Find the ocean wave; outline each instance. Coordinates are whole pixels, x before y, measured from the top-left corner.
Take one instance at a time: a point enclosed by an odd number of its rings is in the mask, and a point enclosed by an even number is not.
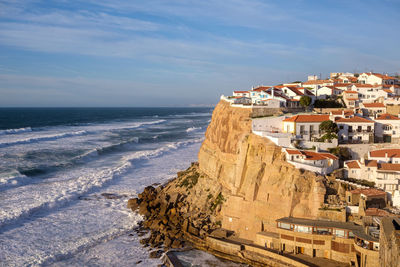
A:
[[[39,211],[56,209],[62,206],[83,194],[87,193],[96,188],[101,188],[107,183],[119,177],[124,174],[133,167],[133,162],[137,160],[143,160],[157,157],[163,154],[189,144],[201,142],[204,138],[199,138],[190,140],[168,143],[157,149],[153,150],[147,150],[134,152],[129,155],[123,156],[120,161],[113,166],[107,167],[100,169],[87,169],[84,174],[79,175],[77,178],[72,178],[39,184],[33,184],[8,190],[4,197],[5,200],[2,204],[6,207],[13,207],[6,210],[0,210],[0,227],[4,226],[24,218],[26,218]],[[66,173],[67,177],[72,174]]]
[[[27,132],[32,132],[32,128],[31,127],[28,127],[24,128],[12,129],[0,130],[0,135],[15,134]]]
[[[29,179],[26,175],[22,174],[16,170],[15,170],[8,173],[4,173],[0,174],[0,189],[4,189],[4,188],[12,186],[16,186],[26,182]]]
[[[187,132],[192,132],[198,130],[202,129],[200,128],[202,127],[189,127],[191,128],[187,128],[186,131]]]
[[[16,145],[33,143],[47,141],[51,141],[63,138],[66,138],[75,136],[79,136],[87,134],[87,131],[85,131],[81,130],[81,131],[62,133],[50,135],[46,135],[28,138],[24,139],[1,142],[0,143],[0,147],[4,147]]]

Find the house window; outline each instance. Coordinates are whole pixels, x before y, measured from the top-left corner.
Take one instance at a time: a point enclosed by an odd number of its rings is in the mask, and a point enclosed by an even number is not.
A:
[[[343,124],[342,126],[341,124],[339,127],[340,130],[343,130],[344,128]]]

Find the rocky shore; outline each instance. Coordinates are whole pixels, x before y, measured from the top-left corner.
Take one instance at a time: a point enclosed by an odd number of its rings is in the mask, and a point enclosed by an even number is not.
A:
[[[128,208],[139,213],[144,216],[144,220],[136,231],[150,230],[150,236],[141,240],[142,245],[167,250],[170,248],[182,248],[186,245],[197,247],[201,246],[202,240],[216,229],[220,228],[221,223],[218,219],[217,214],[224,200],[221,192],[216,193],[211,190],[212,184],[207,183],[207,179],[204,175],[200,174],[197,163],[192,163],[192,166],[185,171],[179,172],[177,178],[164,185],[156,187],[150,186],[146,187],[143,192],[139,194],[137,198],[130,199],[128,202]],[[197,201],[193,202],[193,196],[196,196]],[[204,191],[209,193],[204,196],[199,195],[204,195]],[[154,252],[152,256],[159,256]]]

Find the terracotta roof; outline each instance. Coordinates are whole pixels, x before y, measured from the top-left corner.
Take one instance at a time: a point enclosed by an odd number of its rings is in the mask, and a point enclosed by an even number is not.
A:
[[[345,123],[374,123],[374,121],[366,119],[361,117],[355,116],[356,117],[346,118],[337,118],[336,122]]]
[[[307,85],[310,84],[310,85],[313,84],[317,84],[330,83],[334,83],[330,80],[313,80],[309,81],[302,83]]]
[[[265,91],[269,89],[270,88],[272,87],[259,86],[261,87],[254,88],[253,91]]]
[[[302,155],[302,152],[301,154],[300,150],[289,149],[285,149],[287,153],[293,155],[297,154],[298,155]]]
[[[391,215],[386,211],[381,209],[375,208],[368,208],[367,210],[366,208],[365,215],[368,216],[374,216],[383,217]]]
[[[342,83],[340,84],[335,84],[335,87],[348,87],[354,84],[350,83]]]
[[[394,93],[389,89],[384,89],[382,90],[388,93]]]
[[[234,91],[234,93],[249,93],[249,91]]]
[[[358,92],[357,91],[347,90],[342,93],[346,93],[347,95],[347,93],[358,94]]]
[[[400,120],[400,118],[391,114],[385,113],[386,114],[381,114],[375,119],[378,120]]]
[[[379,108],[383,107],[384,109],[385,105],[382,103],[363,103],[364,107],[369,108]]]
[[[367,167],[372,167],[370,168],[374,167],[372,168],[378,168],[378,162],[375,160],[365,160],[364,166],[365,165]]]
[[[354,160],[355,161],[350,161],[345,163],[348,168],[351,169],[360,169],[360,165],[359,165],[358,161]]]
[[[329,120],[329,115],[296,115],[289,118],[284,119],[283,121],[292,122],[321,122]]]
[[[332,154],[328,153],[324,153],[311,151],[307,150],[302,150],[301,153],[306,156],[305,160],[323,160],[330,159],[337,160],[338,158]]]
[[[332,110],[331,113],[333,115],[342,115],[342,112],[344,111],[344,115],[353,115],[354,113],[352,110]]]
[[[368,73],[369,77],[371,75],[373,75],[380,78],[384,80],[395,79],[397,78],[393,77],[390,76],[377,73]]]
[[[302,95],[300,96],[305,95],[295,87],[286,87],[289,89],[297,95]]]
[[[384,158],[386,153],[387,153],[389,158],[400,158],[400,149],[382,149],[380,150],[371,151],[370,153],[370,157],[380,157]]]
[[[373,188],[370,188],[366,189],[355,189],[350,191],[351,193],[356,194],[362,194],[369,197],[376,196],[384,196],[387,194],[384,191]]]
[[[374,86],[370,84],[364,84],[356,83],[358,84],[353,84],[354,86],[362,88],[364,87],[365,88],[373,88]]]
[[[395,172],[400,171],[400,164],[384,163],[380,163],[378,169],[380,171],[390,171]]]

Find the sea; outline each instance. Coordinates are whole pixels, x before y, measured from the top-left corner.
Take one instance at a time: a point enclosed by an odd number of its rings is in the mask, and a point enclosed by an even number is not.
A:
[[[141,237],[133,230],[143,218],[126,208],[128,199],[137,196],[146,186],[161,184],[176,176],[176,172],[188,168],[193,161],[197,161],[197,154],[212,115],[212,108],[1,108],[0,113],[0,266],[156,266],[161,263],[160,259],[149,259],[150,250],[139,243]],[[195,251],[185,255],[187,266],[219,266],[218,260],[203,252]]]

